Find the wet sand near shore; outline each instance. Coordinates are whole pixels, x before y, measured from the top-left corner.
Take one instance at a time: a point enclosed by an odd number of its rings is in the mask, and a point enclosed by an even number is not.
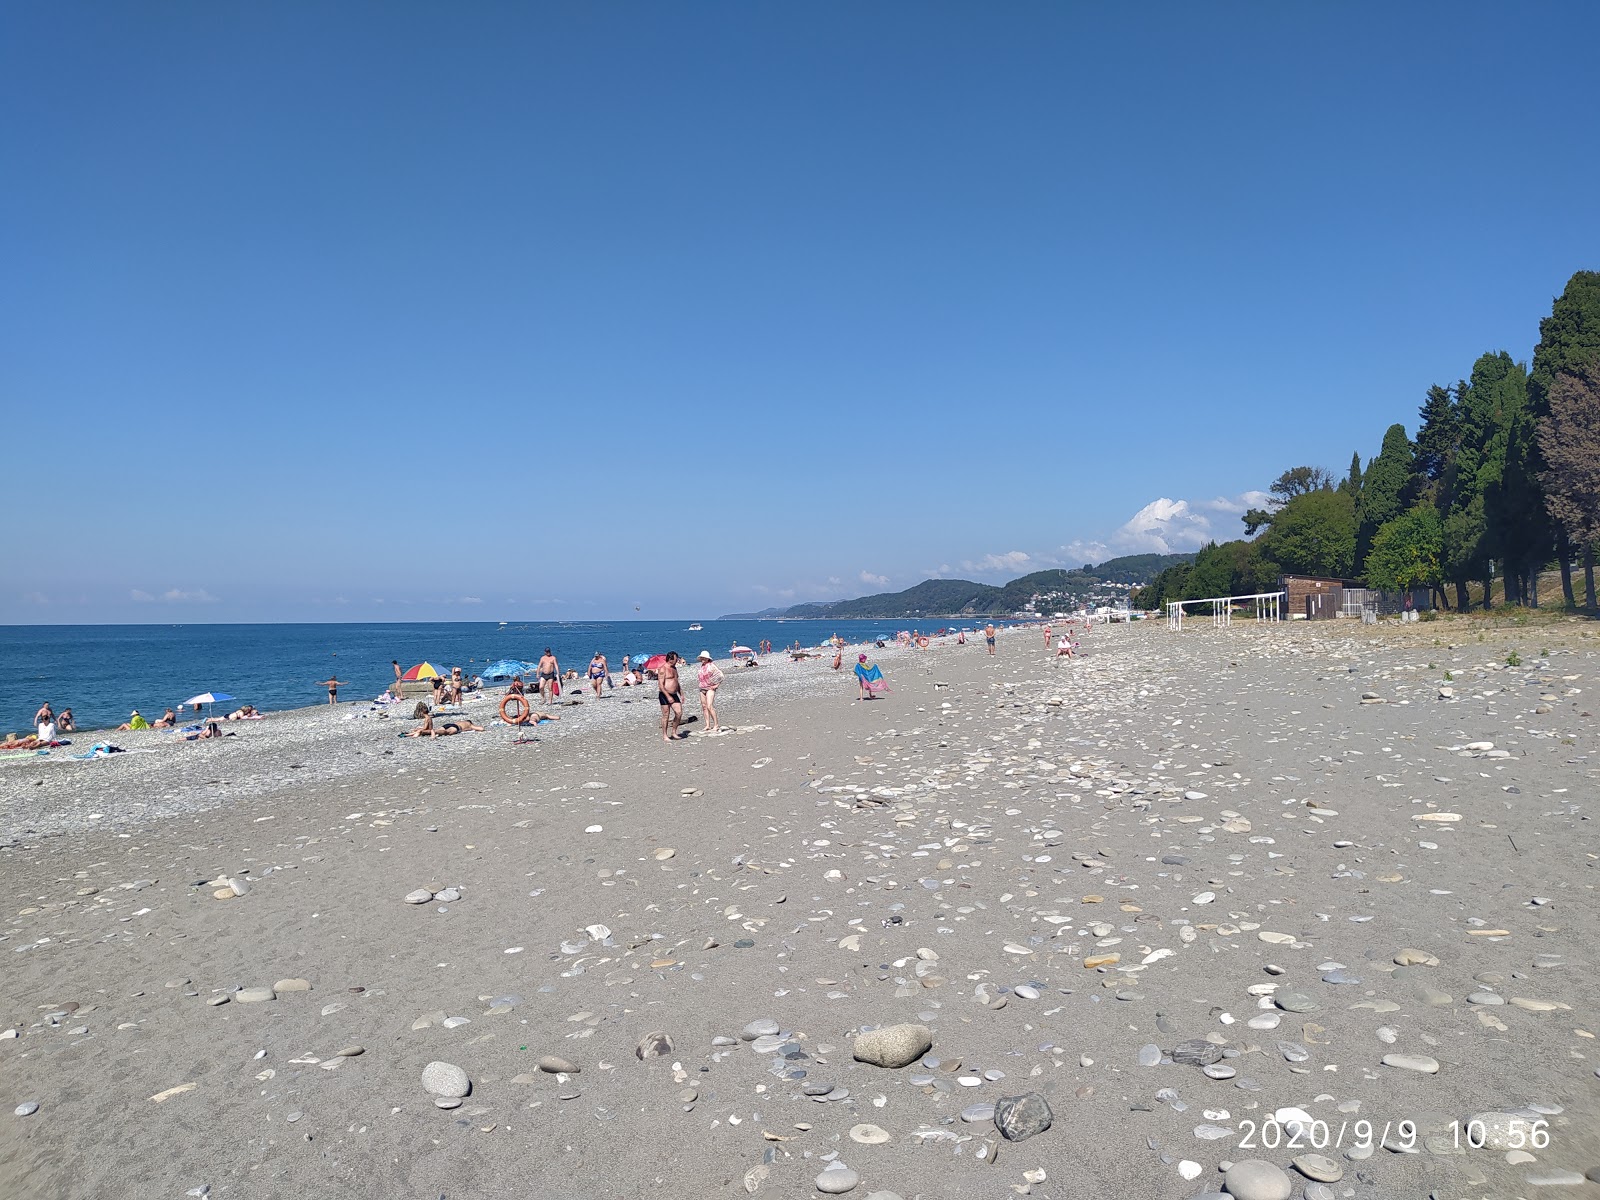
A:
[[[891,695],[869,703],[820,659],[730,685],[718,706],[734,733],[662,744],[653,703],[599,702],[519,748],[505,729],[417,744],[371,718],[299,713],[253,747],[242,737],[118,776],[67,765],[4,773],[6,917],[0,928],[0,1192],[20,1197],[539,1196],[993,1196],[1478,1197],[1600,1194],[1582,1173],[1600,1165],[1594,719],[1595,640],[1581,621],[1517,629],[1449,619],[1422,625],[1092,629],[1082,658],[1057,669],[1030,630],[1003,635],[995,658],[979,644],[885,657]]]

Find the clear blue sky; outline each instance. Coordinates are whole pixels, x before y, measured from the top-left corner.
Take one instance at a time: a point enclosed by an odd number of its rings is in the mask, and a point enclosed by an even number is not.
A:
[[[1240,498],[1298,462],[1343,469],[1486,349],[1530,356],[1540,319],[1573,270],[1600,268],[1594,70],[1597,4],[413,4],[385,3],[10,4],[0,16],[0,331],[11,542],[0,580],[0,622],[580,618],[691,617],[903,587],[934,573],[1002,581],[1028,569],[1237,535]]]

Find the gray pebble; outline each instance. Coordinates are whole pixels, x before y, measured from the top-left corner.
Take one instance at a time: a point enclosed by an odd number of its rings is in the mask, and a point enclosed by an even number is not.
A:
[[[1003,1098],[996,1103],[994,1121],[996,1127],[1008,1141],[1023,1141],[1049,1129],[1053,1120],[1053,1113],[1044,1096],[1036,1092],[1014,1097]]]

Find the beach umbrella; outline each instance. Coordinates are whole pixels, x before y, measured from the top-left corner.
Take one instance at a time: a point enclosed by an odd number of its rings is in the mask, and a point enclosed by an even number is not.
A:
[[[730,652],[733,657],[752,656],[756,653],[752,648],[741,645],[734,645]]]
[[[535,668],[520,660],[502,659],[484,668],[480,675],[486,680],[509,679],[514,676],[532,674]]]
[[[211,706],[220,703],[232,702],[236,698],[227,694],[208,691],[194,696],[182,703],[186,706],[195,707],[203,704],[207,706],[209,717]]]
[[[411,668],[402,675],[402,681],[416,681],[435,678],[439,677],[439,672],[427,661]]]
[[[654,671],[665,665],[666,659],[665,654],[656,654],[648,658],[643,665],[643,669],[647,671]]]

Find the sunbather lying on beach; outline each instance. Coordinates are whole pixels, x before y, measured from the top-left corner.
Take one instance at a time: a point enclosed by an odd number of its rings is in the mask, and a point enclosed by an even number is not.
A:
[[[437,737],[448,736],[471,731],[485,731],[485,727],[477,724],[466,717],[453,717],[435,727],[431,713],[424,716],[422,724],[415,729],[402,736],[409,737]]]
[[[20,738],[13,732],[8,734],[5,741],[0,743],[0,750],[32,750],[41,748],[42,744],[36,735],[30,734]]]
[[[236,735],[231,731],[224,733],[218,720],[212,719],[206,723],[205,727],[199,732],[185,734],[185,740],[206,740]]]
[[[252,705],[247,704],[227,715],[226,719],[231,721],[235,720],[256,719],[260,717]]]

